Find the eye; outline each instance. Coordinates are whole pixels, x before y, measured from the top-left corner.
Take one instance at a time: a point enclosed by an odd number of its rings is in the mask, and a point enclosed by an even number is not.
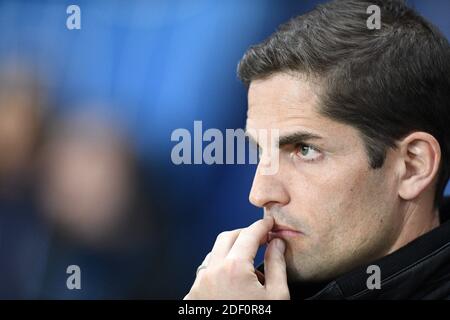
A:
[[[321,154],[321,152],[312,146],[305,144],[297,144],[295,150],[295,155],[301,158],[302,160],[307,161],[314,161],[320,158]]]

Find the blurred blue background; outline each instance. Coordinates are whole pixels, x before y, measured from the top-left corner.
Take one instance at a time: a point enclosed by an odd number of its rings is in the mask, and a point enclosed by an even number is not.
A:
[[[203,128],[245,128],[246,91],[236,76],[237,63],[248,47],[263,40],[281,23],[312,8],[321,1],[238,0],[216,1],[24,1],[0,1],[0,67],[3,104],[26,106],[17,111],[6,111],[5,116],[29,125],[21,131],[22,142],[28,134],[36,136],[27,152],[22,150],[22,166],[17,168],[6,160],[0,191],[0,298],[180,298],[187,293],[194,278],[195,270],[211,247],[218,232],[248,225],[263,213],[249,204],[248,195],[255,169],[255,165],[173,165],[169,155],[175,143],[169,139],[175,128],[186,128],[192,132],[194,120],[203,120]],[[408,1],[450,37],[450,2],[446,0],[418,1]],[[68,290],[66,268],[71,264],[79,265],[82,272],[82,290]],[[103,195],[102,186],[111,186],[119,178],[139,196],[126,195],[126,190],[110,187],[104,202],[83,200],[96,192]],[[66,29],[66,7],[76,3],[81,9],[81,30]],[[82,194],[71,189],[91,185],[95,168],[104,172],[97,189],[87,190]],[[83,214],[90,208],[98,210],[98,219]],[[108,206],[126,208],[114,215],[107,210]],[[73,149],[84,155],[74,163]],[[110,231],[98,231],[112,220]],[[11,88],[24,89],[17,95]],[[29,100],[21,100],[24,91]]]

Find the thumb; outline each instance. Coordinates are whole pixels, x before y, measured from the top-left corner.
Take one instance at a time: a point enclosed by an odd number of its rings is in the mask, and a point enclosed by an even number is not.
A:
[[[286,264],[284,255],[285,249],[285,245],[284,241],[278,238],[274,238],[269,244],[267,249],[265,253],[264,263],[265,275],[265,285],[266,289],[271,296],[277,298],[285,299],[289,299],[289,289],[287,283],[287,279]]]

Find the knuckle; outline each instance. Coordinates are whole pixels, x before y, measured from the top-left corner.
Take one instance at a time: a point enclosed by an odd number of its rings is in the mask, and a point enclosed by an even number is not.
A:
[[[219,241],[225,240],[233,236],[233,235],[235,231],[224,231],[220,233],[219,233],[216,239],[216,242]]]
[[[230,231],[224,231],[220,233],[219,233],[217,237],[217,240],[220,240],[226,238],[230,235]]]
[[[230,258],[226,260],[223,266],[223,270],[227,275],[231,276],[235,276],[242,272],[242,268],[243,264],[241,260],[236,258]]]
[[[209,286],[213,281],[212,277],[211,272],[210,272],[206,270],[202,270],[202,272],[199,272],[198,277],[197,275],[197,280],[194,285],[195,288],[207,286]]]

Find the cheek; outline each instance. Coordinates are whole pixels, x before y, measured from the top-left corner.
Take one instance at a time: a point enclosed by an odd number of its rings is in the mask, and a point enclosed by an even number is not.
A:
[[[380,198],[383,198],[383,178],[381,172],[369,168],[366,159],[350,163],[332,166],[331,164],[321,166],[312,164],[306,165],[301,169],[295,168],[288,179],[291,193],[291,200],[289,212],[296,215],[300,223],[303,223],[313,239],[335,241],[337,237],[342,237],[362,229],[360,225],[374,221],[373,210],[379,207]]]

